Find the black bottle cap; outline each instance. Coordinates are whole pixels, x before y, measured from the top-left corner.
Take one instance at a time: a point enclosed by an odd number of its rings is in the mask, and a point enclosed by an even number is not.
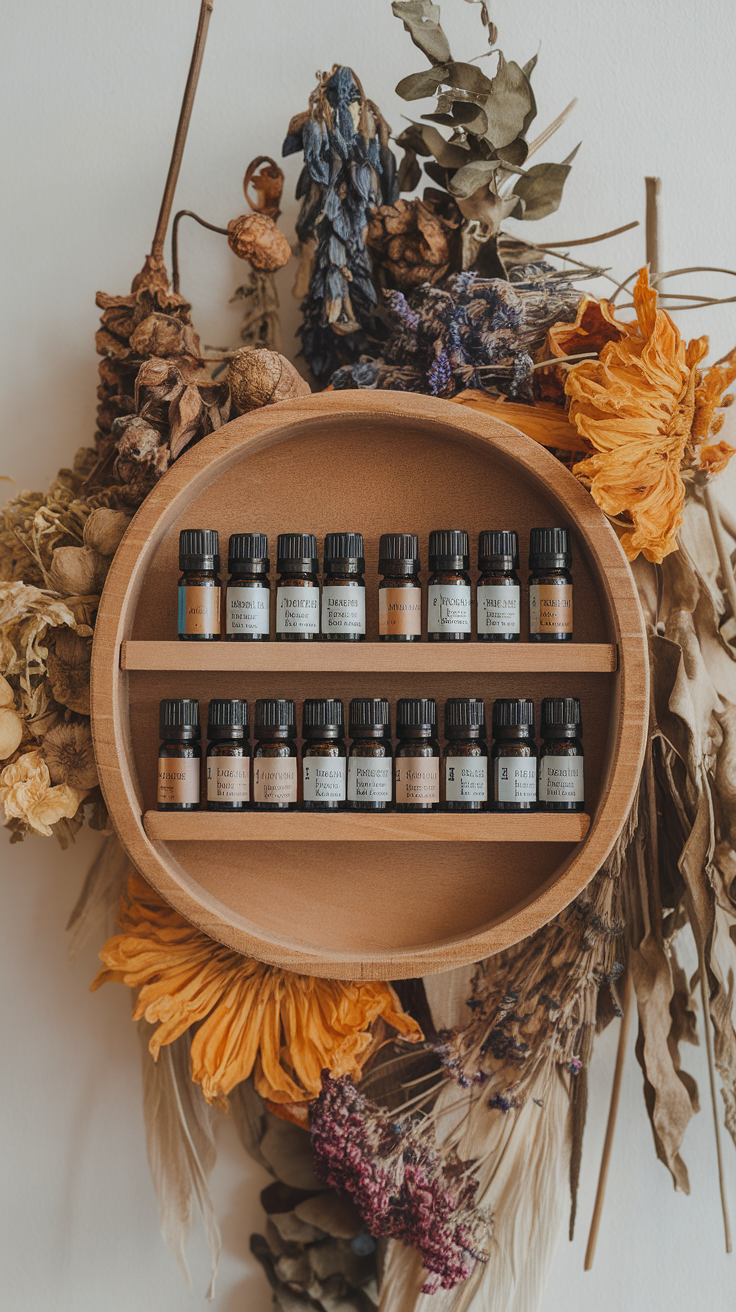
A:
[[[317,544],[315,534],[279,534],[277,541],[277,569],[279,573],[317,573],[319,567],[317,553]]]
[[[180,532],[179,539],[179,567],[182,571],[193,570],[212,570],[219,571],[220,567],[219,544],[219,535],[216,530],[186,529]]]
[[[497,729],[512,728],[527,728],[532,731],[534,727],[534,702],[526,699],[496,699],[493,706],[492,723],[494,735]]]
[[[397,701],[397,731],[406,728],[417,728],[427,731],[436,729],[437,721],[437,711],[435,699],[427,698],[402,698]]]
[[[529,561],[529,569],[554,569],[569,568],[572,563],[572,556],[568,530],[564,528],[532,528],[530,532]]]
[[[324,573],[328,575],[333,567],[355,573],[363,573],[365,569],[364,548],[363,536],[359,533],[332,533],[325,536],[324,545]]]
[[[432,531],[429,536],[429,567],[431,571],[444,570],[467,570],[470,564],[469,545],[469,537],[467,532],[463,530]]]
[[[268,573],[270,566],[270,561],[268,557],[268,536],[260,533],[232,534],[229,539],[228,560],[228,572],[235,575],[250,573]]]
[[[344,710],[342,701],[338,699],[315,699],[305,699],[303,704],[302,719],[302,732],[304,738],[341,737],[344,729]]]
[[[401,533],[382,534],[379,541],[379,573],[389,573],[393,575],[410,575],[420,570],[419,543],[417,535]]]
[[[296,728],[295,701],[288,699],[257,699],[255,706],[254,732],[257,737],[268,738],[272,733],[287,736],[295,736]]]
[[[445,738],[453,736],[447,731],[455,729],[477,731],[480,735],[485,736],[485,705],[482,699],[466,698],[454,698],[446,700],[444,712]]]
[[[235,736],[242,737],[244,730],[248,725],[248,701],[236,699],[213,699],[209,701],[208,714],[208,736],[217,735],[220,730],[227,736]]]
[[[189,699],[164,699],[160,701],[159,714],[159,729],[161,738],[183,740],[200,737],[199,714],[199,704],[197,700]]]
[[[519,551],[518,532],[510,530],[488,530],[480,533],[478,549],[478,566],[480,570],[507,570],[519,568]]]
[[[582,729],[580,700],[576,698],[570,697],[557,698],[553,697],[547,697],[542,700],[541,715],[541,728],[542,736],[563,737],[576,737],[581,733]]]
[[[377,698],[353,698],[349,706],[349,730],[350,736],[360,736],[360,730],[383,731],[389,736],[391,723],[389,700]]]

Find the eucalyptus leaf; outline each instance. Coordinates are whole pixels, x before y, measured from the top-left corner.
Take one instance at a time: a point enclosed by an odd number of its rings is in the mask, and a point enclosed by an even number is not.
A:
[[[490,182],[494,172],[502,165],[500,159],[490,161],[476,161],[467,164],[459,169],[448,182],[448,189],[454,197],[465,199],[471,196],[482,187]]]
[[[486,96],[492,94],[495,80],[491,80],[477,65],[459,62],[450,62],[447,69],[447,80],[451,86],[476,95]]]
[[[423,131],[422,124],[411,122],[403,131],[394,138],[396,145],[406,150],[412,150],[416,155],[426,156],[431,154],[431,150],[426,146],[422,135]]]
[[[529,152],[529,145],[523,137],[518,137],[506,146],[498,148],[497,153],[501,160],[512,166],[520,166],[524,164]]]
[[[454,101],[452,109],[452,117],[455,123],[461,125],[468,131],[477,136],[485,136],[488,129],[488,122],[486,112],[481,106],[469,101]]]
[[[522,202],[513,212],[513,217],[528,220],[540,219],[556,211],[560,203],[565,182],[570,171],[570,165],[550,163],[536,165],[529,169],[526,175],[516,183],[512,195]]]
[[[420,129],[424,143],[441,167],[449,169],[458,169],[469,162],[469,148],[449,143],[436,128],[430,125],[421,126],[416,124]]]
[[[405,77],[396,85],[395,92],[403,99],[409,101],[426,98],[434,95],[439,85],[446,80],[447,65],[438,65],[428,69]]]
[[[570,153],[562,162],[563,165],[570,165],[574,159],[582,143],[583,142],[579,142]]]
[[[530,79],[538,60],[538,51],[526,64],[522,66],[522,70],[527,78]]]
[[[530,114],[537,112],[529,81],[520,66],[513,61],[507,63],[499,51],[499,66],[492,84],[492,93],[484,105],[488,120],[487,138],[492,142],[496,149],[508,145],[524,132]]]
[[[433,64],[444,63],[452,59],[449,43],[440,25],[440,8],[429,0],[393,0],[392,9],[394,16],[400,19],[415,45],[426,55]]]
[[[432,113],[421,115],[422,120],[438,123],[444,126],[456,127],[457,125],[452,115],[445,113]]]

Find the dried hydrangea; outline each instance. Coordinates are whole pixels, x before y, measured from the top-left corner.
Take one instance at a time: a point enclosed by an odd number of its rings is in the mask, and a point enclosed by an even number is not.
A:
[[[37,833],[47,836],[53,834],[52,826],[65,818],[69,819],[75,816],[86,794],[67,784],[52,786],[49,770],[40,752],[35,750],[25,753],[0,772],[0,802],[4,807],[6,818],[20,820]]]
[[[372,1235],[394,1238],[417,1249],[429,1274],[422,1292],[453,1288],[471,1274],[477,1262],[486,1261],[491,1229],[491,1215],[475,1206],[478,1182],[470,1163],[462,1162],[454,1150],[443,1152],[437,1147],[432,1120],[400,1120],[363,1097],[346,1075],[334,1080],[324,1071],[320,1097],[309,1107],[315,1170],[324,1183],[348,1192]]]

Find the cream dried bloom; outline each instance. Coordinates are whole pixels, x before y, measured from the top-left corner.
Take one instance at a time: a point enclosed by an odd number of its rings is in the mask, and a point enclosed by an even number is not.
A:
[[[0,801],[3,805],[7,819],[21,819],[32,829],[46,837],[52,834],[51,826],[64,818],[71,819],[76,813],[86,794],[66,784],[52,786],[48,768],[40,752],[35,750],[26,753],[5,768],[0,774]]]

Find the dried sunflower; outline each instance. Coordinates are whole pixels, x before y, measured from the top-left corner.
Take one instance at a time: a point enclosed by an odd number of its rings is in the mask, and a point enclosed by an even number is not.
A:
[[[372,1040],[370,1026],[380,1018],[411,1042],[423,1038],[417,1022],[404,1013],[392,988],[388,983],[352,983],[301,976],[257,962],[218,944],[184,920],[135,873],[130,876],[118,919],[123,932],[109,940],[99,955],[104,963],[91,988],[116,980],[140,989],[132,1018],[159,1024],[148,1045],[155,1060],[162,1048],[199,1023],[191,1045],[192,1076],[210,1102],[226,1107],[228,1093],[254,1071],[258,1094],[276,1104],[306,1102],[320,1094],[322,1070],[358,1076]]]

